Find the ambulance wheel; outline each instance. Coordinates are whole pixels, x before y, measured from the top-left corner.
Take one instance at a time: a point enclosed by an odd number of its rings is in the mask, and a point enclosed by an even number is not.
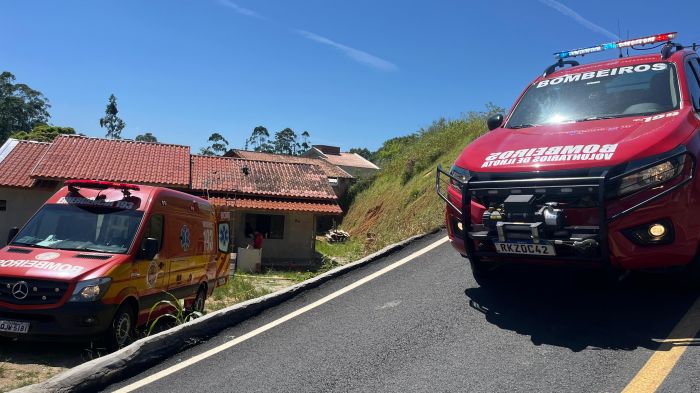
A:
[[[700,288],[700,254],[695,256],[695,258],[689,263],[685,269],[685,273],[684,276],[687,281],[689,287],[694,288]]]
[[[192,304],[192,310],[190,311],[197,312],[201,314],[204,313],[206,297],[207,293],[206,288],[203,284],[198,290],[197,294]]]
[[[496,264],[484,262],[475,257],[472,258],[469,258],[472,274],[475,280],[480,287],[485,287],[489,286],[493,284],[496,278],[497,274],[497,268]]]
[[[106,343],[109,351],[115,351],[127,346],[134,341],[136,321],[133,308],[128,304],[122,304],[116,312],[109,331],[107,332]]]

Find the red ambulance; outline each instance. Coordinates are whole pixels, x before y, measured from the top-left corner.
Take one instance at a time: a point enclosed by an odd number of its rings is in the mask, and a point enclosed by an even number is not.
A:
[[[475,277],[482,286],[495,277],[499,265],[506,263],[534,263],[595,266],[617,271],[680,267],[700,277],[698,246],[700,242],[700,183],[696,178],[697,158],[700,154],[700,62],[695,45],[687,47],[673,41],[676,32],[652,36],[615,42],[555,54],[558,61],[548,68],[525,89],[506,116],[496,115],[488,119],[488,132],[467,146],[449,171],[437,168],[437,192],[447,202],[446,219],[449,236],[455,249],[469,260]],[[607,50],[618,50],[620,58],[582,65],[570,58]],[[661,52],[634,56],[623,56],[624,51],[655,44]]]
[[[172,299],[168,293],[183,301],[190,310],[203,311],[205,300],[217,285],[226,284],[229,264],[229,222],[218,222],[215,210],[206,200],[171,189],[119,183],[81,180],[65,182],[65,186],[52,196],[18,233],[11,233],[12,240],[0,252],[0,336],[41,340],[61,338],[72,340],[105,339],[110,348],[119,348],[133,340],[136,328],[147,323],[152,306],[164,299]],[[161,307],[158,312],[172,311]]]

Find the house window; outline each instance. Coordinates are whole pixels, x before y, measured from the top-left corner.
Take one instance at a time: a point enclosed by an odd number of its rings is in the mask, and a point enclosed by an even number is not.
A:
[[[7,203],[7,201],[5,200],[0,200],[0,211],[6,211]]]
[[[285,217],[281,215],[251,214],[246,214],[245,222],[246,228],[246,232],[249,230],[261,232],[264,238],[273,239],[283,239],[284,235],[284,225]]]

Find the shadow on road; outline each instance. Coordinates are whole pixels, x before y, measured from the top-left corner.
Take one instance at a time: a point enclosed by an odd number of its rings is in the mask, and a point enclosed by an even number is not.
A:
[[[577,270],[573,271],[543,268],[510,266],[504,268],[497,285],[465,289],[471,307],[483,313],[487,321],[501,328],[529,336],[534,345],[546,344],[565,347],[577,352],[586,349],[602,349],[633,350],[639,347],[663,350],[658,341],[666,338],[677,322],[681,319],[700,293],[681,284],[679,277],[675,275],[645,274],[639,273],[631,275],[619,284],[611,286],[602,284],[598,272]]]

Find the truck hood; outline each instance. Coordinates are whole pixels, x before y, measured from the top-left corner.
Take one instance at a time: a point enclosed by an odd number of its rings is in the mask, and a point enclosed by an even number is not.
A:
[[[12,277],[32,279],[41,279],[67,281],[86,278],[91,274],[107,265],[129,256],[118,254],[105,254],[101,253],[45,249],[16,246],[8,246],[0,250],[0,277]]]
[[[689,108],[651,116],[638,116],[621,118],[536,126],[522,129],[510,129],[498,128],[482,136],[466,147],[456,162],[457,166],[476,172],[514,172],[574,169],[617,165],[629,161],[669,151],[685,141],[694,129],[690,117],[694,115]]]

